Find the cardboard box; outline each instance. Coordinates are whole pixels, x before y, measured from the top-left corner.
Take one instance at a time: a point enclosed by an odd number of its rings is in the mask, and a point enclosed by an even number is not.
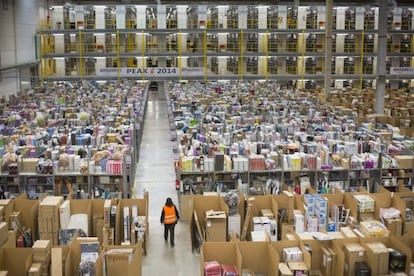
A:
[[[385,221],[385,225],[388,229],[390,231],[390,235],[398,237],[401,237],[402,233],[402,225],[403,227],[402,219],[400,218],[397,218],[393,219],[386,219]]]
[[[257,275],[277,275],[278,269],[279,257],[273,247],[269,243],[265,242],[238,242],[237,245],[242,257],[242,270],[248,269],[252,271]]]
[[[383,275],[388,274],[389,264],[389,253],[388,249],[383,243],[379,242],[374,242],[370,243],[366,243],[367,253],[368,262],[371,269],[372,276],[373,275]]]
[[[279,263],[279,274],[277,275],[282,276],[293,276],[293,272],[290,269],[286,263]]]
[[[322,255],[321,265],[322,271],[325,276],[331,276],[332,270],[332,256],[331,251],[330,251],[325,247],[321,247]]]
[[[201,250],[200,267],[200,276],[204,276],[204,263],[210,261],[216,261],[221,264],[234,265],[237,269],[237,271],[242,271],[242,256],[238,248],[236,243],[232,242],[209,242],[207,243],[203,243]]]
[[[180,198],[180,220],[185,221],[190,221],[192,217],[193,211],[193,195],[181,195]]]
[[[0,260],[0,269],[8,271],[8,275],[27,275],[30,268],[32,264],[32,248],[8,248],[2,250]]]
[[[134,275],[142,276],[142,245],[140,241],[136,246],[111,246],[105,247],[104,252],[104,256],[105,260],[104,263],[106,270],[107,275],[119,275],[136,276]]]
[[[301,275],[305,276],[309,274],[309,270],[305,263],[304,262],[296,261],[289,261],[288,264],[289,269],[292,271],[293,275]]]
[[[345,271],[346,275],[353,276],[355,273],[355,262],[360,261],[366,260],[365,248],[360,245],[361,244],[354,243],[350,243],[348,244],[344,244],[345,262]]]
[[[283,248],[283,261],[287,262],[290,261],[302,261],[303,259],[303,257],[301,249],[298,247],[290,247],[286,248]]]
[[[205,228],[206,232],[206,241],[226,241],[227,239],[227,217],[225,212],[223,211],[218,211],[210,210],[206,212]]]
[[[233,235],[240,236],[241,232],[241,218],[240,214],[236,214],[234,215],[228,216],[228,236]]]

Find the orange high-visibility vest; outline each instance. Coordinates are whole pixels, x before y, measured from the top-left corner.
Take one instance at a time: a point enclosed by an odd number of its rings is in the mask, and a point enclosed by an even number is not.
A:
[[[164,224],[171,224],[176,223],[177,219],[175,211],[175,209],[174,205],[170,207],[166,206],[165,205],[163,209],[164,211]]]

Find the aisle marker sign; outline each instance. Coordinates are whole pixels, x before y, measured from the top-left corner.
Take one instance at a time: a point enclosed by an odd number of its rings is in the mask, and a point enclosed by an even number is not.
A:
[[[414,67],[390,67],[390,74],[395,75],[401,75],[414,74]]]
[[[175,67],[151,67],[145,68],[127,67],[119,68],[119,73],[121,77],[132,77],[134,76],[139,77],[143,76],[154,77],[179,77],[179,68]],[[197,67],[191,68],[181,68],[181,76],[202,76],[204,72],[203,68]],[[108,77],[118,77],[118,68],[100,68],[97,72],[97,76]]]

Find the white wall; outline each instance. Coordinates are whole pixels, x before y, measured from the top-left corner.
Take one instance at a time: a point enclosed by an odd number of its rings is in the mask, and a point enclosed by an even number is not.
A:
[[[40,19],[46,19],[47,13],[46,0],[15,0],[13,1],[8,1],[9,5],[7,10],[3,10],[0,5],[0,67],[12,66],[18,64],[33,62],[36,60],[35,51],[35,34],[39,25]],[[20,91],[20,74],[18,70],[0,71],[0,96],[15,94]],[[27,76],[24,77],[25,81],[27,81]],[[28,88],[25,84],[24,88]]]

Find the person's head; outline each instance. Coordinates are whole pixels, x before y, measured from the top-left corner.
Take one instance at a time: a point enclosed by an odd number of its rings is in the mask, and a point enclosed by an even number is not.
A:
[[[166,201],[165,205],[168,206],[172,206],[173,204],[173,202],[171,198],[169,196],[166,200]]]

